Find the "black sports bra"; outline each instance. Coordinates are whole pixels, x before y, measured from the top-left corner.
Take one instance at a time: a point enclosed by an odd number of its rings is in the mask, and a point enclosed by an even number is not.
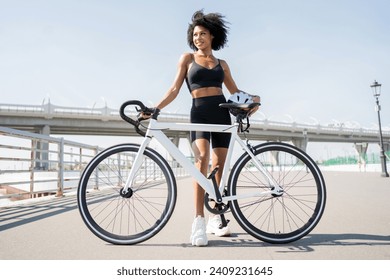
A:
[[[222,84],[224,80],[224,72],[219,59],[218,58],[218,63],[213,69],[209,69],[196,63],[194,57],[193,59],[192,65],[187,74],[186,81],[189,91],[191,92],[196,89],[207,87],[217,87],[222,88]]]

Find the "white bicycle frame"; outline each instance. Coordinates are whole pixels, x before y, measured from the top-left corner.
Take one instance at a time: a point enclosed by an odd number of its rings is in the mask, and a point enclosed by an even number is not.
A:
[[[133,167],[127,179],[125,187],[123,191],[126,192],[131,186],[136,173],[142,164],[142,160],[145,149],[153,138],[157,140],[179,164],[183,166],[188,172],[209,195],[210,198],[217,201],[217,197],[212,181],[206,178],[195,166],[164,133],[163,130],[184,131],[204,131],[230,133],[232,135],[228,149],[227,155],[220,183],[218,187],[220,194],[222,194],[228,178],[229,170],[235,142],[238,142],[245,152],[249,154],[258,169],[262,172],[269,182],[270,187],[270,191],[255,192],[237,196],[227,196],[223,197],[221,202],[225,203],[229,201],[241,198],[260,196],[269,196],[273,194],[279,195],[283,191],[259,160],[254,156],[252,152],[244,142],[238,135],[237,130],[238,124],[230,125],[197,124],[191,123],[182,123],[160,122],[151,118],[150,120],[145,138],[141,144],[137,155],[134,161]]]

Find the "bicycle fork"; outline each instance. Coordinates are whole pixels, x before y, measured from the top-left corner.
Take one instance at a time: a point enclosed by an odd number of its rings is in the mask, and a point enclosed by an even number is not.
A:
[[[138,171],[142,164],[144,151],[150,142],[152,138],[146,137],[139,148],[132,167],[126,181],[125,185],[120,192],[120,195],[124,197],[128,198],[132,195],[132,191],[131,187],[133,184],[134,179],[137,171]]]
[[[269,186],[271,187],[270,192],[272,196],[277,197],[283,195],[284,191],[282,187],[275,181],[273,177],[258,159],[257,159],[253,153],[249,153],[249,154],[253,161],[256,167],[261,171],[263,175],[267,178]]]

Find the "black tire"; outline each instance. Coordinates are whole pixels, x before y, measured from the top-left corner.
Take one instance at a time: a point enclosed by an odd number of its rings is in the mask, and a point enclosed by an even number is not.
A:
[[[164,227],[170,218],[175,206],[177,194],[176,181],[171,168],[162,156],[152,149],[147,148],[143,156],[142,164],[131,187],[131,193],[127,196],[120,192],[125,183],[140,146],[136,144],[122,144],[105,149],[90,161],[80,178],[77,197],[79,210],[83,220],[89,229],[98,237],[112,244],[130,245],[142,242],[154,236]]]
[[[324,211],[326,200],[326,189],[323,177],[317,165],[307,154],[292,145],[276,142],[270,142],[254,147],[254,154],[268,171],[273,178],[284,190],[283,195],[276,197],[272,196],[244,198],[232,201],[231,206],[232,213],[237,221],[244,230],[254,237],[265,242],[279,244],[293,242],[307,235],[319,222]],[[259,190],[266,191],[270,189],[267,179],[257,170],[248,154],[243,154],[237,161],[232,169],[229,179],[228,188],[228,195],[238,195]]]

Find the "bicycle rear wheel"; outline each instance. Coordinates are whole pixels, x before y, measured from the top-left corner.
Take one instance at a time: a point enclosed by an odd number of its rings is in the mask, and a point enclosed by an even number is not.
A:
[[[146,149],[143,156],[142,164],[137,172],[129,192],[125,194],[122,191],[139,149],[139,145],[133,144],[121,144],[107,149],[99,154],[88,164],[79,181],[78,196],[78,202],[79,210],[83,220],[89,229],[98,237],[108,242],[115,244],[129,245],[143,242],[158,233],[168,221],[171,216],[175,206],[177,193],[175,178],[171,169],[163,157],[151,149]]]
[[[237,221],[244,230],[256,238],[266,242],[278,244],[293,242],[305,236],[317,225],[324,211],[326,200],[326,189],[323,177],[315,162],[305,153],[296,147],[284,143],[270,142],[254,147],[254,155],[278,184],[283,188],[284,192],[280,197],[268,196],[244,198],[232,201],[231,208],[233,214]],[[260,190],[267,191],[271,189],[267,179],[256,167],[250,155],[245,154],[240,157],[231,171],[228,187],[228,195],[241,195]]]

